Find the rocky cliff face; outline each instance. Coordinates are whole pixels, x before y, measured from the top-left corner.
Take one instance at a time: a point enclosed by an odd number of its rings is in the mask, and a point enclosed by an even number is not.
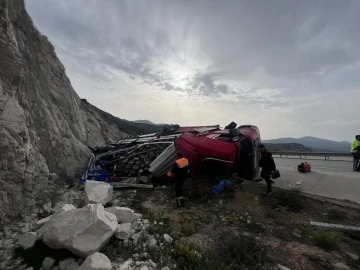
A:
[[[35,206],[49,202],[57,185],[82,174],[86,166],[90,153],[86,145],[98,146],[103,145],[117,139],[123,135],[116,126],[108,123],[88,104],[82,101],[73,89],[69,80],[66,75],[64,67],[57,57],[54,48],[47,38],[38,32],[26,11],[23,0],[0,0],[0,212],[1,216],[0,223],[27,212]]]

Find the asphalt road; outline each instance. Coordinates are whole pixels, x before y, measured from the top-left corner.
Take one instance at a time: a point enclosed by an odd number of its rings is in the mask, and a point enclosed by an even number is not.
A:
[[[354,172],[352,169],[352,163],[351,159],[338,161],[332,160],[310,159],[284,158],[275,158],[276,165],[281,174],[281,178],[275,179],[275,187],[286,188],[293,188],[300,187],[303,192],[335,199],[346,200],[352,201],[360,204],[360,172]],[[306,173],[299,173],[296,169],[297,165],[305,161],[310,163],[312,167],[312,172]]]

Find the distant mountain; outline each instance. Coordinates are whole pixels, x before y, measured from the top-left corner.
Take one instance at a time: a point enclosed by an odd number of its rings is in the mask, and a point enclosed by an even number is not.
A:
[[[146,124],[151,125],[162,126],[167,125],[163,123],[157,124],[156,124],[148,120],[134,120],[136,121],[131,121],[135,123]]]
[[[155,133],[159,132],[163,130],[163,127],[157,125],[130,121],[116,117],[88,103],[88,104],[93,110],[97,112],[102,116],[104,120],[110,123],[114,123],[119,129],[121,131],[130,135],[138,135]]]
[[[281,143],[277,144],[269,143],[264,143],[266,147],[269,151],[283,151],[302,152],[311,152],[313,151],[309,148],[304,146],[304,145],[296,143]]]
[[[279,144],[290,143],[294,143],[301,144],[306,147],[311,149],[314,152],[349,152],[351,144],[349,142],[343,141],[341,142],[324,139],[308,136],[300,138],[281,138],[269,140],[262,140],[263,143]]]
[[[135,123],[147,124],[152,125],[156,125],[156,124],[148,120],[134,120],[136,121],[131,121]]]

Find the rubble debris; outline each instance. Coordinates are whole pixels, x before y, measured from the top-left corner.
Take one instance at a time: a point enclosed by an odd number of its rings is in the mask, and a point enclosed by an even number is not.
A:
[[[163,236],[165,241],[168,243],[172,243],[173,239],[167,234],[163,234],[165,235]]]
[[[109,184],[104,182],[87,180],[85,184],[85,202],[86,204],[93,203],[102,203],[100,204],[105,205],[110,202],[111,202],[113,194],[113,187]]]
[[[45,218],[37,221],[35,222],[33,227],[35,230],[39,229],[45,225],[45,223],[46,223],[50,220],[52,216],[49,216]]]
[[[69,265],[74,262],[75,262],[75,259],[72,257],[71,257],[60,261],[59,264],[59,269],[62,270],[66,270]]]
[[[78,270],[79,268],[79,264],[77,262],[73,262],[67,266],[66,270]]]
[[[95,253],[87,257],[83,263],[78,270],[111,270],[112,268],[111,262],[108,258],[108,257],[101,253],[97,252],[95,252]]]
[[[115,207],[111,207],[104,209],[107,211],[115,215],[118,221],[118,223],[132,223],[137,220],[138,220],[138,215],[136,215],[132,209],[125,207],[121,207],[113,206]]]
[[[49,221],[44,232],[43,240],[45,244],[54,249],[66,249],[81,257],[85,257],[97,251],[105,245],[115,232],[118,225],[116,216],[111,213],[107,212],[101,204],[91,204],[82,208],[65,212],[57,215]]]
[[[277,266],[279,270],[290,270],[290,269],[286,267],[279,264],[277,265],[279,266]]]
[[[131,240],[132,239],[134,244],[137,245],[141,238],[142,238],[143,234],[143,232],[139,232],[131,236]]]
[[[121,240],[127,240],[131,237],[132,233],[131,223],[126,223],[122,224],[119,224],[115,232],[115,237],[116,237]]]
[[[335,270],[349,270],[352,268],[349,268],[346,264],[342,263],[337,263],[333,265],[334,269]]]
[[[147,240],[146,245],[152,248],[157,246],[157,240],[153,237],[151,237]]]
[[[359,256],[355,254],[347,252],[346,251],[346,255],[354,261],[358,261],[359,260]]]
[[[51,269],[54,265],[56,260],[54,258],[50,257],[46,257],[43,262],[42,265],[44,269],[45,270],[51,270]]]
[[[35,243],[38,239],[38,237],[36,233],[32,232],[27,232],[22,235],[21,235],[19,239],[18,244],[25,249],[27,249],[33,247]]]
[[[319,222],[313,222],[311,221],[310,223],[311,225],[320,227],[327,228],[341,229],[345,230],[360,231],[360,227],[351,226],[336,224],[325,223]]]
[[[60,214],[67,211],[76,209],[76,207],[74,205],[70,204],[65,204],[55,212],[54,215]]]
[[[133,261],[131,259],[129,260],[124,262],[119,268],[119,270],[129,270],[131,265],[132,265]]]

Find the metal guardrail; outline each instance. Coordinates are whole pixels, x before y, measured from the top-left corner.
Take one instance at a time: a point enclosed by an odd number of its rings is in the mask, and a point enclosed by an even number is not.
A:
[[[352,157],[351,153],[341,152],[305,152],[287,151],[272,151],[270,152],[274,155],[279,155],[281,159],[283,155],[284,156],[288,157],[289,156],[300,156],[300,159],[302,159],[302,157],[307,158],[307,156],[311,156],[322,157],[322,156],[327,160],[331,157]]]

